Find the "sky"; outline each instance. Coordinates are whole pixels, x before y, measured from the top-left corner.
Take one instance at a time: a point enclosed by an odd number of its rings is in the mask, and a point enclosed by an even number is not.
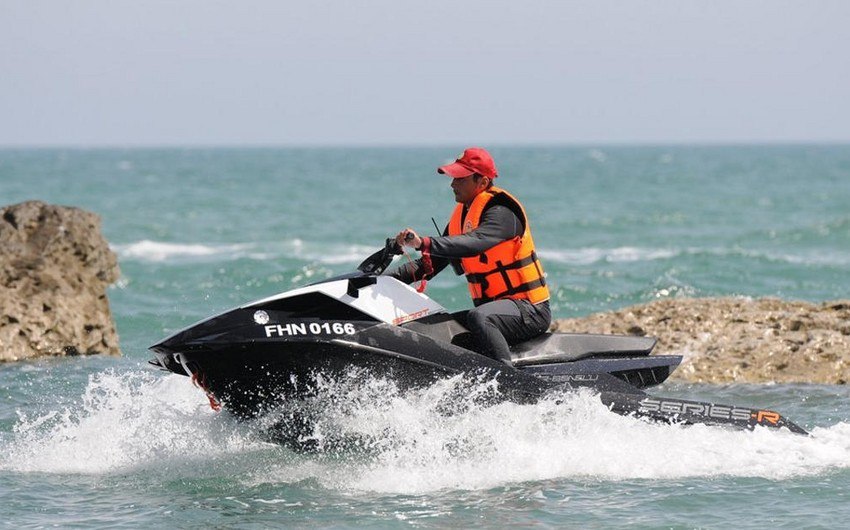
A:
[[[850,143],[850,1],[750,1],[628,0],[542,1],[266,0],[0,0],[0,146],[151,146],[555,144],[762,143]]]

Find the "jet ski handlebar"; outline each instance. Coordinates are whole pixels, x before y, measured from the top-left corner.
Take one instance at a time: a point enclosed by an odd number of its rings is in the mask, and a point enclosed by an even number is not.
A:
[[[356,269],[367,275],[378,275],[382,274],[392,261],[395,256],[403,253],[403,251],[394,238],[387,238],[384,247],[370,256],[359,265]],[[412,239],[413,235],[409,233],[406,239]]]

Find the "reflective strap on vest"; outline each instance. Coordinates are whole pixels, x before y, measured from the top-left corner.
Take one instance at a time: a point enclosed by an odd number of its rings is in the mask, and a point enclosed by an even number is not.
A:
[[[508,297],[517,294],[530,291],[534,289],[546,286],[545,278],[540,278],[532,281],[512,288],[505,292],[498,295],[498,297],[494,298],[487,297],[473,298],[473,302],[476,306],[494,300],[507,296]]]
[[[536,251],[531,253],[533,254],[504,266],[501,261],[497,262],[497,266],[489,271],[482,273],[470,273],[465,275],[470,284],[476,284],[481,287],[479,292],[483,294],[488,290],[490,283],[486,277],[499,273],[506,288],[506,290],[486,296],[473,297],[473,301],[476,305],[504,297],[510,297],[514,295],[531,291],[531,290],[546,286],[546,281],[540,272],[539,262],[536,255]],[[513,285],[507,271],[520,269],[530,265],[534,265],[538,272],[538,278],[529,282],[524,283],[517,285]]]
[[[499,272],[510,270],[519,269],[529,265],[535,264],[538,260],[536,252],[532,252],[531,255],[507,265],[503,265],[500,261],[497,266],[489,271],[482,273],[469,273],[465,275],[468,281],[476,283],[483,283],[489,275]]]

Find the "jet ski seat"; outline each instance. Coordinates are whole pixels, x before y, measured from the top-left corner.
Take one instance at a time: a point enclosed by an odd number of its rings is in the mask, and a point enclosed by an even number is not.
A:
[[[511,347],[511,357],[514,365],[519,366],[576,361],[590,356],[623,357],[646,356],[651,352],[657,341],[654,337],[624,336],[572,333],[546,333],[538,337],[515,345]]]

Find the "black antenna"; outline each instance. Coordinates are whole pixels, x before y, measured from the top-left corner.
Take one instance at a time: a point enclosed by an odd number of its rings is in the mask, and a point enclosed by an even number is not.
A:
[[[441,232],[434,218],[432,216],[431,218],[432,222],[434,225],[438,236],[441,235]]]

